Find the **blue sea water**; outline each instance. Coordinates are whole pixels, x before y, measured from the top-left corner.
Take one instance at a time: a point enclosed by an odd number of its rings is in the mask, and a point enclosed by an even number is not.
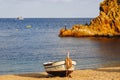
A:
[[[67,28],[71,28],[74,24],[83,24],[90,23],[91,18],[26,18],[23,20],[18,20],[14,18],[1,18],[0,21],[0,74],[12,74],[23,73],[36,72],[40,72],[44,71],[43,63],[49,61],[64,60],[68,51],[70,51],[70,57],[77,62],[76,69],[96,68],[108,66],[116,66],[120,65],[120,38],[82,38],[62,37],[58,37],[59,31],[62,27],[63,29],[66,24]]]

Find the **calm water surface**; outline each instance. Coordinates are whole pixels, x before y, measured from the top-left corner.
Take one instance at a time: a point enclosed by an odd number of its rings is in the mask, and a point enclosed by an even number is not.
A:
[[[48,61],[63,60],[65,59],[67,51],[70,50],[70,54],[71,58],[77,62],[76,69],[96,68],[110,66],[119,66],[120,64],[120,38],[74,38],[68,37],[64,38],[58,37],[59,30],[66,25],[68,29],[69,28],[75,24],[80,24],[78,23],[84,24],[88,23],[89,25],[90,19],[91,18],[35,18],[25,19],[20,21],[12,18],[8,19],[4,19],[0,19],[0,74],[9,74],[22,73],[35,72],[39,72],[44,71],[43,63]],[[28,26],[32,26],[30,28],[26,27]]]

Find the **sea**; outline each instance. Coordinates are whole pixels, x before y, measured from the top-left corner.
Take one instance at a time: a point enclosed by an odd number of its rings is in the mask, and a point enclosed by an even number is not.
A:
[[[43,72],[45,71],[43,65],[43,63],[51,61],[54,61],[65,60],[68,51],[70,52],[70,56],[73,60],[77,62],[76,69],[75,67],[76,70],[85,69],[92,69],[104,67],[113,67],[120,66],[120,38],[118,37],[113,38],[101,37],[81,37],[77,38],[71,37],[59,37],[59,32],[62,27],[63,29],[65,25],[67,29],[71,29],[76,23],[77,25],[84,24],[90,24],[90,20],[93,18],[24,18],[24,20],[18,20],[15,18],[0,18],[0,75],[7,74],[17,74],[26,73],[39,72]]]

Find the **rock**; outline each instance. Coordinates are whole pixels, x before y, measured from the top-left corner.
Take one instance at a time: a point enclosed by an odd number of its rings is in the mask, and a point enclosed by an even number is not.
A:
[[[92,20],[91,21],[89,25],[75,25],[71,28],[73,29],[66,29],[68,30],[62,29],[60,31],[59,36],[62,37],[83,37],[98,36],[106,36],[108,37],[111,36],[109,37],[114,36],[120,36],[120,0],[104,0],[104,1],[100,3],[100,11],[99,16],[95,18]]]

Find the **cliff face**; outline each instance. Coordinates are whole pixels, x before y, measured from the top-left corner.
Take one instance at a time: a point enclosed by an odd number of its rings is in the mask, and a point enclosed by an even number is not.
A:
[[[92,20],[91,21],[89,25],[75,25],[71,28],[73,29],[65,30],[67,29],[61,29],[59,35],[61,37],[69,37],[67,36],[76,37],[81,37],[86,36],[84,37],[91,36],[120,36],[120,0],[105,0],[101,3],[100,4],[100,12],[99,16]]]

